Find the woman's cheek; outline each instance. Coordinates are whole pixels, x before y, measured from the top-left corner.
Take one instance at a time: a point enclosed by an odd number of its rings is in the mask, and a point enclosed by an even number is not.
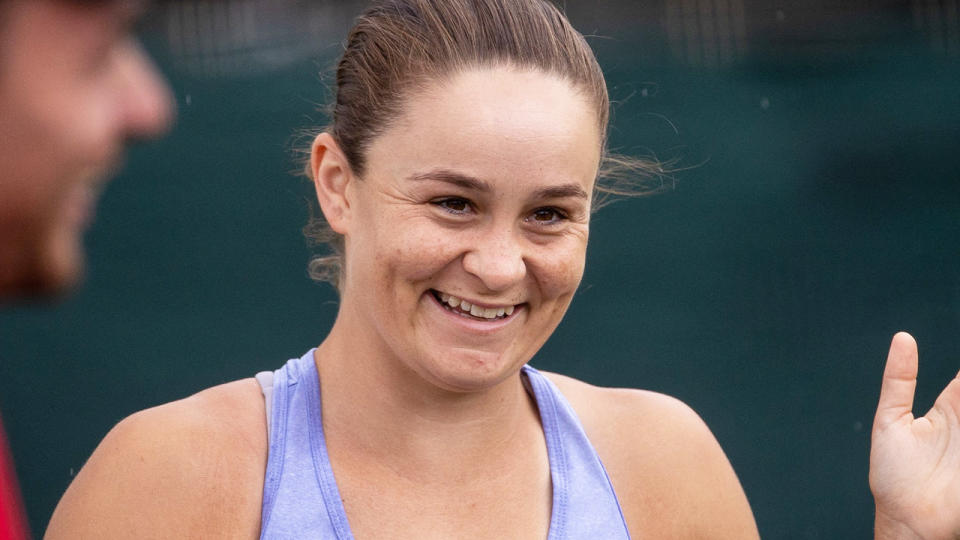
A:
[[[423,226],[411,226],[395,242],[392,247],[393,256],[400,266],[404,275],[410,280],[426,279],[441,271],[460,256],[458,236],[456,232],[437,227]]]
[[[536,256],[529,259],[527,270],[533,272],[535,277],[546,297],[551,298],[566,295],[571,295],[579,285],[584,273],[586,250],[586,243],[578,238],[572,237],[560,240],[556,243],[538,246],[535,252]]]

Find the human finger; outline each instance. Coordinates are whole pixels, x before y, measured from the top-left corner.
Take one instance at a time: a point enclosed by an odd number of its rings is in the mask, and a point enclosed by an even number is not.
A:
[[[912,336],[905,332],[899,332],[893,337],[884,371],[877,411],[874,423],[874,432],[885,427],[912,413],[912,408],[916,384],[918,368],[918,354],[916,342]]]

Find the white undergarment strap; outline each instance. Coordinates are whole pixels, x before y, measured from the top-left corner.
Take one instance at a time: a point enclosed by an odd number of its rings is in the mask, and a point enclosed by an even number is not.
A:
[[[273,371],[263,371],[256,374],[255,378],[259,384],[264,398],[266,418],[267,432],[269,442],[271,428],[273,383],[274,373]]]

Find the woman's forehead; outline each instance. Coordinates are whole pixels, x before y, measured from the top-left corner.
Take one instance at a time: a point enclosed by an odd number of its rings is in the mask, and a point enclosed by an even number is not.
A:
[[[369,155],[370,168],[387,168],[406,175],[420,171],[410,169],[464,168],[476,174],[500,177],[531,174],[564,179],[593,180],[600,157],[601,139],[595,110],[583,95],[565,80],[542,72],[507,68],[469,70],[417,92],[404,102],[404,110],[386,131],[372,142]]]
[[[410,122],[420,118],[429,118],[441,112],[470,118],[477,124],[486,121],[503,125],[509,122],[519,127],[547,115],[555,122],[581,122],[585,119],[598,124],[599,114],[592,102],[584,92],[563,77],[535,69],[508,66],[479,67],[458,72],[443,79],[420,85],[408,93],[398,120]]]

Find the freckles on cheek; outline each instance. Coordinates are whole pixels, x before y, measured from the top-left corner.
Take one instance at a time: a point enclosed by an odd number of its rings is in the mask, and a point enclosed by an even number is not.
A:
[[[543,263],[539,275],[539,281],[541,285],[548,294],[555,295],[571,294],[578,286],[583,276],[585,265],[585,250],[577,250],[576,252],[542,259]]]
[[[421,231],[407,230],[401,235],[395,236],[383,253],[383,257],[388,257],[402,279],[415,281],[428,279],[443,270],[450,261],[455,258],[448,244],[439,239],[435,235],[425,234]]]
[[[583,275],[583,264],[577,264],[575,265],[562,265],[562,268],[558,275],[556,286],[562,293],[571,297],[579,286]]]

